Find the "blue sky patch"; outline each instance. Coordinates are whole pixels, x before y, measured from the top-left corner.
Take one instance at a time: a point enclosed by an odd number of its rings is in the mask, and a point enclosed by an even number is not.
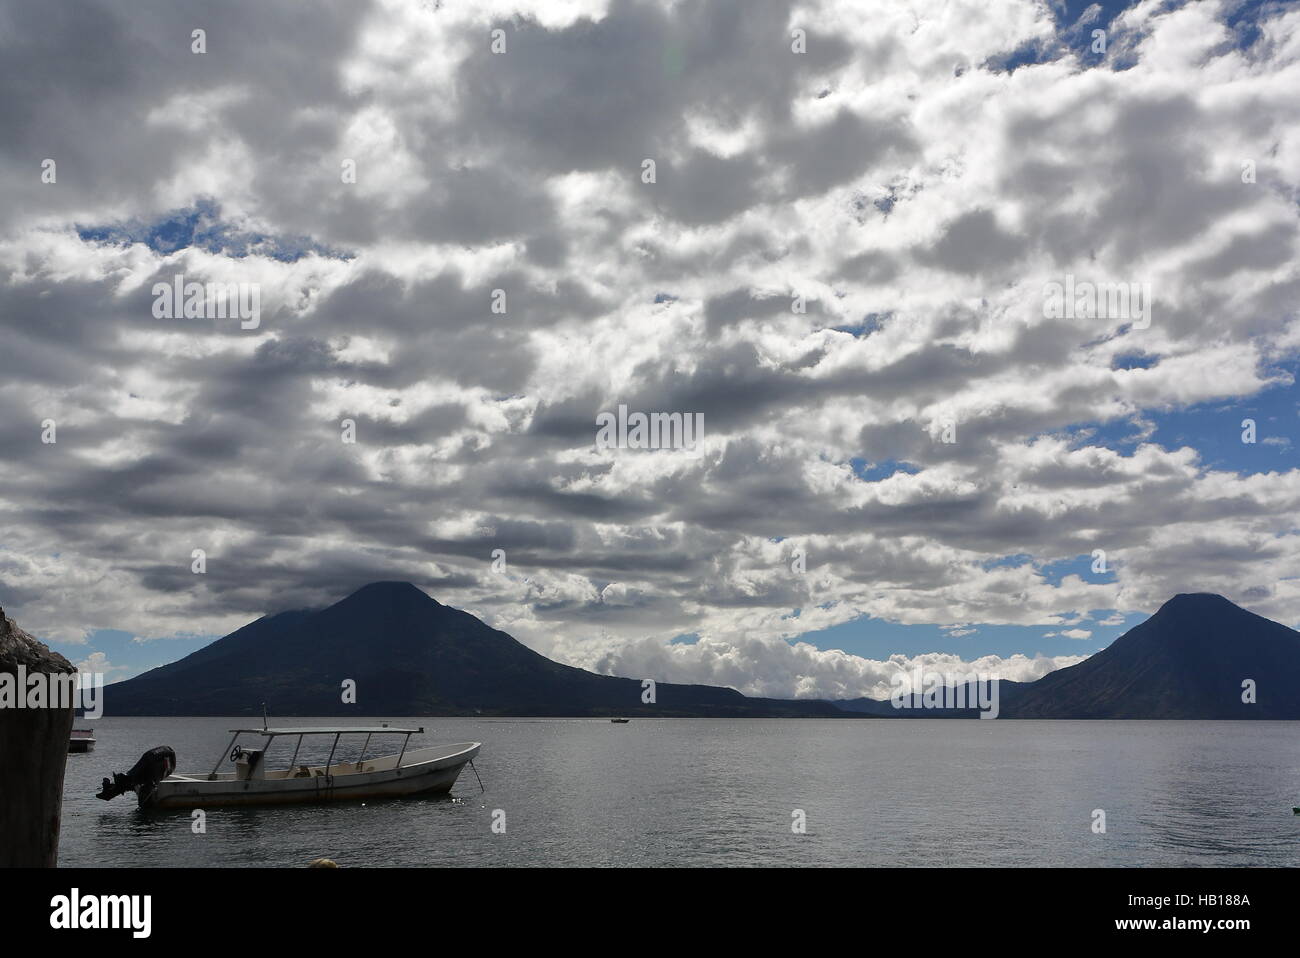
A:
[[[1197,450],[1204,468],[1246,475],[1293,469],[1300,460],[1296,447],[1300,440],[1300,394],[1295,381],[1297,363],[1293,361],[1279,368],[1292,378],[1290,382],[1269,387],[1250,397],[1234,401],[1205,403],[1165,411],[1145,410],[1139,423],[1129,418],[1102,423],[1083,423],[1066,430],[1066,434],[1081,444],[1101,446],[1128,456],[1142,443],[1155,443],[1168,450],[1187,446]],[[1255,420],[1255,443],[1242,441],[1248,427],[1242,425],[1246,419]]]
[[[864,617],[825,629],[809,632],[789,641],[810,643],[823,650],[835,649],[874,660],[884,660],[894,654],[913,656],[928,653],[945,653],[959,656],[967,662],[985,655],[1011,656],[1018,653],[1027,656],[1090,655],[1104,648],[1125,632],[1149,617],[1145,612],[1121,616],[1112,610],[1094,610],[1082,621],[1068,625],[1037,625],[1033,626],[972,624],[955,630],[933,625],[904,625],[870,617]],[[1072,638],[1059,633],[1072,630],[1091,632],[1088,638]],[[1102,625],[1100,620],[1119,621],[1112,625]]]
[[[280,236],[240,230],[221,220],[219,205],[210,200],[200,200],[194,206],[172,211],[152,220],[132,219],[112,224],[93,226],[77,225],[77,234],[84,242],[125,246],[141,243],[157,253],[167,255],[183,249],[193,248],[231,257],[262,256],[283,262],[293,262],[312,254],[335,259],[350,259],[354,255],[318,244],[307,237]]]
[[[914,475],[921,471],[919,467],[904,461],[889,459],[877,461],[870,461],[856,456],[848,461],[855,475],[864,481],[873,482],[889,478],[899,472]]]
[[[74,664],[86,661],[96,651],[104,654],[112,670],[105,675],[105,685],[121,681],[162,665],[176,661],[210,644],[220,637],[214,635],[192,636],[137,642],[133,633],[112,629],[100,629],[92,632],[82,644],[54,641],[45,642],[51,649],[63,655]]]

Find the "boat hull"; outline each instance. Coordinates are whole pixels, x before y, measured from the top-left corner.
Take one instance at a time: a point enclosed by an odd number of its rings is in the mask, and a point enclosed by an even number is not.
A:
[[[141,797],[141,807],[164,809],[235,806],[262,806],[318,803],[440,795],[450,791],[464,767],[479,751],[479,743],[471,743],[450,754],[403,766],[399,769],[383,768],[349,771],[338,774],[240,781],[225,777],[214,779],[199,775],[173,775],[161,780],[146,797]]]

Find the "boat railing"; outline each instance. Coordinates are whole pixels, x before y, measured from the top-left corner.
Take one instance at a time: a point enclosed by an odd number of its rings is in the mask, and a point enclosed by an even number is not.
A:
[[[296,737],[293,755],[288,766],[289,771],[294,768],[305,736],[312,735],[334,735],[330,750],[323,772],[326,781],[330,780],[330,770],[333,765],[333,759],[342,734],[365,734],[366,738],[356,765],[361,768],[373,734],[403,735],[403,743],[394,768],[400,774],[401,762],[412,735],[424,733],[424,726],[413,729],[382,726],[377,728],[334,728],[232,729],[232,738],[207,776],[208,780],[216,780],[220,767],[227,758],[234,762],[238,756],[235,747],[241,735],[252,734],[263,736],[266,740],[263,752],[263,763],[275,738]]]

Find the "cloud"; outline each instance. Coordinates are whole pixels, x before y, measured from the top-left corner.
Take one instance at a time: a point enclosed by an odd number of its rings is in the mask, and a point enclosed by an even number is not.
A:
[[[564,661],[806,696],[878,687],[883,665],[817,648],[799,636],[868,617],[904,624],[1040,626],[1069,637],[1088,612],[1148,613],[1177,591],[1216,590],[1280,621],[1300,622],[1300,472],[1286,458],[1294,416],[1260,427],[1271,461],[1251,467],[1214,444],[1240,432],[1240,405],[1293,391],[1297,356],[1300,10],[1268,7],[1250,44],[1224,26],[1230,4],[1138,5],[1117,19],[1106,58],[1078,53],[1080,33],[1031,0],[892,5],[864,19],[853,3],[595,1],[577,5],[325,3],[306,22],[261,4],[239,3],[214,16],[185,4],[88,5],[75,16],[51,5],[6,3],[0,55],[0,475],[0,601],[33,633],[71,643],[110,626],[145,637],[225,633],[266,611],[326,603],[373,579],[407,578]],[[704,415],[699,455],[595,449],[595,416],[618,407]],[[258,283],[262,323],[153,318],[151,287],[180,273],[197,282]],[[1151,316],[1045,316],[1044,289],[1065,280],[1150,284]],[[1108,574],[1048,572],[1101,548]],[[1194,415],[1177,436],[1155,426],[1172,412]],[[190,29],[208,21],[208,53],[190,52]],[[507,52],[490,51],[491,29],[506,30]],[[793,30],[807,30],[807,54],[791,52]],[[44,158],[57,160],[57,182],[41,182]]]
[[[135,671],[130,667],[113,665],[109,660],[106,653],[96,651],[91,653],[84,659],[75,664],[76,672],[97,674],[104,677],[105,683],[111,682],[113,674],[117,673]]]
[[[1079,629],[1072,629],[1062,630],[1058,632],[1053,632],[1045,633],[1044,638],[1058,636],[1069,639],[1084,640],[1090,638],[1093,633],[1091,630]]]
[[[983,676],[1022,682],[1034,681],[1051,671],[1083,661],[1086,656],[983,656],[970,660],[952,654],[932,653],[914,656],[894,655],[885,660],[873,660],[836,650],[823,650],[803,641],[791,643],[756,639],[717,640],[703,639],[690,644],[668,644],[649,638],[631,642],[589,641],[570,643],[565,657],[575,664],[603,674],[654,678],[661,681],[699,682],[736,688],[745,694],[765,697],[839,699],[865,697],[887,700],[891,691],[891,678],[900,672],[909,674],[916,669],[966,674],[976,672]]]

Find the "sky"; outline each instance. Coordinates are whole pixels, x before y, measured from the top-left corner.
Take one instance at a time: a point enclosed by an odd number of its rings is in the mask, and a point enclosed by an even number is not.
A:
[[[0,607],[26,629],[111,682],[173,660],[268,612],[324,606],[377,579],[405,579],[560,661],[611,674],[726,685],[764,696],[887,697],[891,673],[919,663],[1028,681],[1097,652],[1179,592],[1212,591],[1290,627],[1300,626],[1300,396],[1294,384],[1300,359],[1300,5],[1220,0],[1096,4],[997,0],[850,2],[320,2],[308,16],[289,3],[2,1],[0,5]],[[607,448],[598,440],[598,416],[619,409],[703,417],[694,448]],[[257,317],[160,316],[159,299],[177,277],[256,291]]]

